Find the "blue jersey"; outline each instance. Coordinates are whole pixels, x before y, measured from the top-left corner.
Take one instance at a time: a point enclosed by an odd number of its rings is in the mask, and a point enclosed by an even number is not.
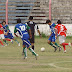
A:
[[[54,34],[55,36],[55,23],[51,24],[53,25],[49,25],[53,36]]]
[[[28,29],[29,29],[31,28],[26,26],[28,25],[20,23],[15,26],[14,34],[17,30],[18,31],[22,39],[24,37],[25,39],[26,37],[28,34],[27,28]],[[15,32],[15,30],[16,30],[16,31]]]
[[[3,27],[4,31],[7,32],[9,30],[9,33],[11,33],[11,30],[10,32],[9,27],[10,26],[6,25],[4,26]]]
[[[25,24],[20,23],[16,25],[14,30],[14,34],[15,33],[18,31],[21,36],[22,42],[23,40],[23,46],[24,44],[27,48],[32,44],[27,40],[29,39],[29,35],[27,31],[28,30],[31,28]]]

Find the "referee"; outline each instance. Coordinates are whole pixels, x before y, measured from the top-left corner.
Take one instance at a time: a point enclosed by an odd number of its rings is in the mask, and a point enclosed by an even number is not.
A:
[[[33,16],[30,16],[29,19],[29,21],[25,23],[31,28],[32,38],[30,40],[29,38],[33,51],[34,49],[35,38],[34,40],[35,36],[34,38],[35,28],[36,28],[38,33],[39,33],[40,38],[41,37],[41,33],[40,33],[38,25],[34,22],[33,21]]]

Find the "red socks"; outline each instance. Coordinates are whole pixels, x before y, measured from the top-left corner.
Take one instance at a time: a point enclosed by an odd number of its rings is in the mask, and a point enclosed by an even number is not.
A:
[[[66,50],[65,45],[70,45],[67,43],[62,43],[64,50],[65,51]]]
[[[1,45],[3,45],[2,41],[0,40]]]
[[[7,41],[11,41],[11,39],[6,39]]]
[[[62,43],[62,45],[70,45],[67,43]]]

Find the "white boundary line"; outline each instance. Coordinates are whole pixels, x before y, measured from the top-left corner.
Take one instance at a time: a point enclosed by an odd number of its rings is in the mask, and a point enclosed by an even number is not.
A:
[[[54,64],[63,63],[65,62],[68,63],[72,62],[72,61],[63,61],[61,62],[50,63],[47,65],[49,65],[56,68],[65,69],[72,69],[72,68],[70,68],[60,67]]]

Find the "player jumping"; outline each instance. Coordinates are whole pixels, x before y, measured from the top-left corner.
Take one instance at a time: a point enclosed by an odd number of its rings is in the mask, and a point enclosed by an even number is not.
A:
[[[30,27],[25,24],[23,24],[21,23],[21,19],[20,19],[16,22],[18,23],[20,23],[16,25],[14,31],[15,36],[19,37],[16,35],[17,30],[18,31],[20,35],[23,42],[24,54],[25,55],[24,58],[25,60],[27,58],[27,54],[25,48],[26,50],[26,46],[29,50],[30,51],[31,51],[34,56],[35,54],[36,60],[38,55],[38,53],[37,55],[31,47],[30,48],[31,44],[28,40],[29,39],[29,35],[30,33],[30,40],[32,38],[31,31]],[[27,30],[29,30],[29,34],[28,34]]]
[[[10,30],[8,24],[7,26],[5,21],[2,22],[3,28],[5,32],[4,36],[7,41],[8,39],[8,38],[13,40],[17,42],[18,46],[20,46],[20,44],[13,36]]]
[[[59,40],[60,45],[63,46],[64,50],[64,53],[66,53],[66,49],[65,46],[68,45],[71,47],[71,43],[69,42],[70,43],[65,43],[66,36],[67,30],[65,26],[63,25],[62,24],[60,20],[57,21],[58,25],[57,24],[55,28],[58,30]]]
[[[51,32],[50,36],[48,40],[48,44],[55,48],[55,51],[53,52],[56,52],[58,46],[60,52],[61,50],[61,48],[55,41],[57,37],[57,29],[55,29],[55,25],[56,27],[55,23],[51,23],[50,19],[49,21],[48,19],[46,22],[49,26],[51,30]]]

